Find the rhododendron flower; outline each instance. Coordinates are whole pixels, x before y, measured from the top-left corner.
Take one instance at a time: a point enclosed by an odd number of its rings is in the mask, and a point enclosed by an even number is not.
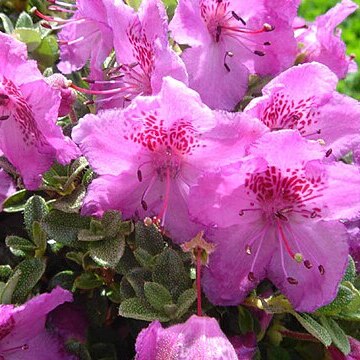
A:
[[[297,129],[306,139],[323,139],[327,148],[331,148],[335,155],[344,155],[360,142],[360,103],[354,99],[336,92],[336,88],[338,80],[334,73],[325,66],[318,63],[311,63],[293,67],[275,78],[263,88],[263,96],[255,99],[245,108],[245,112],[259,119],[273,131],[283,129]]]
[[[113,35],[111,30],[107,23],[107,13],[104,3],[108,0],[85,1],[87,0],[77,0],[73,3],[66,3],[62,1],[52,0],[47,1],[52,4],[49,9],[73,15],[69,19],[55,18],[41,14],[38,10],[34,13],[39,17],[51,23],[58,23],[57,27],[52,28],[61,30],[58,35],[58,40],[60,47],[60,62],[57,66],[63,73],[68,74],[74,71],[81,69],[90,58],[91,63],[91,67],[97,70],[101,70],[103,62],[109,54],[113,46]]]
[[[95,80],[89,80],[90,84],[94,82],[93,89],[86,92],[97,96],[96,103],[101,109],[127,106],[133,98],[139,95],[151,95],[160,92],[163,76],[170,76],[187,84],[187,75],[184,63],[176,53],[170,48],[168,40],[168,20],[163,3],[159,0],[144,0],[136,14],[132,8],[122,3],[107,2],[108,21],[114,33],[114,44],[117,63],[114,67],[105,70],[105,79]]]
[[[357,167],[340,163],[331,163],[323,161],[324,152],[319,143],[302,138],[298,132],[287,130],[266,134],[250,148],[248,157],[236,165],[229,166],[216,173],[208,174],[199,180],[199,184],[190,191],[190,212],[204,223],[216,226],[208,232],[208,239],[217,244],[216,251],[210,256],[209,267],[204,269],[203,286],[205,293],[213,304],[226,305],[239,304],[254,287],[264,278],[271,280],[289,299],[297,310],[310,312],[332,301],[336,295],[338,286],[347,265],[348,249],[346,228],[338,219],[351,218],[359,215],[360,197],[360,175]]]
[[[232,345],[221,330],[217,322],[214,318],[204,317],[193,315],[184,323],[175,325],[164,329],[158,321],[152,322],[146,329],[142,330],[138,336],[136,343],[136,360],[170,360],[174,359],[181,360],[239,360]]]
[[[46,330],[45,325],[47,314],[62,303],[72,301],[72,295],[70,292],[58,287],[50,293],[36,296],[23,305],[16,307],[13,305],[0,305],[0,359],[5,360],[48,360],[50,355],[52,360],[73,360],[74,357],[65,353],[64,347],[57,337],[50,332]]]
[[[23,178],[25,187],[32,190],[37,188],[41,180],[41,174],[49,169],[55,160],[63,164],[78,156],[79,152],[74,143],[63,135],[60,128],[56,124],[60,102],[60,93],[48,85],[37,68],[36,62],[27,59],[27,52],[25,44],[21,43],[10,36],[0,33],[0,149],[6,157],[19,172]]]
[[[249,3],[243,0],[228,0],[224,1],[212,0],[180,0],[170,27],[174,38],[178,43],[192,46],[184,51],[183,56],[188,71],[190,87],[198,91],[206,104],[213,108],[232,110],[241,99],[247,89],[248,73],[247,68],[252,73],[273,75],[290,66],[294,63],[296,54],[296,43],[292,28],[292,24],[299,1],[295,0],[287,1],[260,0]]]
[[[302,26],[298,27],[296,23],[294,24],[296,40],[298,41],[300,50],[299,49],[301,62],[309,62],[316,61],[324,64],[330,68],[339,78],[344,78],[348,72],[355,72],[357,68],[356,63],[352,56],[346,56],[346,45],[341,39],[341,30],[336,27],[358,8],[358,5],[349,0],[343,0],[326,13],[316,18],[315,22],[308,24],[306,28]]]
[[[349,235],[349,244],[350,254],[352,257],[355,263],[357,271],[360,272],[360,219],[356,219],[356,220],[346,222],[345,224]]]
[[[99,177],[93,181],[89,188],[82,213],[100,216],[108,209],[120,209],[126,219],[133,216],[155,216],[155,222],[162,226],[166,223],[165,229],[169,230],[175,241],[187,241],[196,235],[201,229],[192,225],[189,219],[187,205],[189,188],[205,170],[217,167],[219,163],[226,161],[235,161],[244,154],[246,146],[259,137],[267,129],[260,122],[240,113],[236,114],[217,113],[212,111],[202,103],[198,94],[177,80],[167,77],[164,81],[162,89],[157,96],[137,97],[129,107],[124,110],[105,110],[96,115],[86,115],[74,130],[73,136]]]
[[[50,313],[48,317],[47,322],[48,327],[62,339],[64,343],[70,340],[75,340],[82,343],[85,343],[87,338],[87,333],[89,326],[89,321],[87,317],[85,309],[77,304],[71,303],[65,303],[54,310]]]
[[[8,197],[13,194],[16,190],[15,186],[12,180],[9,175],[8,176],[4,170],[0,169],[0,212],[2,209],[2,205],[4,201]]]

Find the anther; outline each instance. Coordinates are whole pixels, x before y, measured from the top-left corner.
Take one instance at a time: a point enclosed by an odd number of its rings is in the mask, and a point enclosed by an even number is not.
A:
[[[247,255],[251,255],[252,254],[252,250],[250,245],[247,244],[245,248],[245,251]]]
[[[287,281],[292,285],[297,285],[298,283],[298,282],[295,278],[291,277],[287,277]]]
[[[148,207],[148,206],[145,200],[141,200],[141,204],[144,210],[147,211]]]
[[[356,57],[357,56],[353,53],[351,53],[350,56],[350,60],[354,60]]]
[[[304,262],[304,266],[308,269],[311,269],[312,267],[312,265],[310,261],[309,260],[305,260]]]
[[[265,46],[270,46],[271,44],[271,42],[267,41],[262,44]]]
[[[301,253],[295,253],[294,255],[294,259],[297,263],[301,263],[303,261],[303,257]]]
[[[216,29],[216,42],[219,42],[222,29],[220,25],[218,25]]]
[[[266,32],[272,31],[276,28],[275,27],[267,23],[264,23],[263,26],[264,31],[268,31]]]
[[[265,52],[257,50],[255,50],[254,53],[255,55],[260,56],[260,57],[265,56]]]
[[[325,270],[323,266],[324,265],[320,265],[319,264],[318,269],[321,275],[324,275],[325,274]]]
[[[254,273],[253,272],[249,272],[248,275],[248,280],[252,282],[255,282],[256,279]]]
[[[234,18],[238,21],[241,21],[244,26],[246,26],[246,23],[244,19],[243,19],[238,15],[237,15],[235,11],[232,11],[231,13]]]
[[[332,153],[332,149],[331,148],[327,150],[325,156],[325,157],[329,157]]]
[[[52,30],[52,26],[49,24],[45,22],[40,22],[40,25],[46,29]]]
[[[143,178],[142,177],[142,173],[140,169],[138,169],[137,172],[138,181],[141,182],[142,182]]]
[[[9,115],[3,115],[5,116],[0,116],[0,121],[2,121],[6,120],[11,116]]]
[[[95,104],[95,101],[91,100],[89,100],[82,103],[86,106]]]
[[[244,210],[240,210],[239,212],[239,216],[243,216],[245,214]]]
[[[317,215],[316,211],[313,211],[310,216],[311,218],[315,218]]]

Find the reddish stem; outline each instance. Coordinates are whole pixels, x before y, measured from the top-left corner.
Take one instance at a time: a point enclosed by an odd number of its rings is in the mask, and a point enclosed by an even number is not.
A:
[[[295,339],[301,340],[314,342],[318,342],[318,340],[311,335],[309,334],[298,332],[293,331],[289,330],[282,330],[281,333],[283,336]]]
[[[202,316],[201,296],[201,256],[202,250],[201,248],[197,248],[196,251],[196,278],[197,298],[197,314],[198,316]]]

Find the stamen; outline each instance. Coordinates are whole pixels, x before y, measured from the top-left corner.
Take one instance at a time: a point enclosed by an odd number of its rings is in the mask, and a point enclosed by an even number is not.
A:
[[[146,201],[145,200],[141,200],[141,204],[144,210],[147,211],[148,207]]]
[[[226,62],[227,57],[232,57],[235,55],[232,52],[228,51],[225,53],[224,60],[224,66],[228,72],[230,72],[230,68]]]
[[[293,285],[297,285],[298,283],[298,282],[295,278],[291,277],[287,277],[287,281],[291,284]]]
[[[257,50],[255,50],[254,53],[256,55],[262,57],[266,55],[265,52]]]
[[[57,5],[63,7],[73,8],[77,8],[77,5],[65,2],[54,0],[46,0],[50,3],[54,5]]]
[[[250,245],[248,243],[245,247],[245,250],[247,255],[251,255],[252,254],[252,250]]]
[[[275,28],[275,27],[267,23],[264,23],[263,26],[264,31],[269,32],[274,30]]]
[[[295,255],[293,251],[291,249],[289,244],[282,227],[280,221],[277,221],[277,224],[281,239],[284,244],[286,249],[288,253],[291,257],[291,258],[295,259]]]
[[[332,153],[332,149],[331,148],[327,150],[325,156],[325,157],[329,157]]]
[[[256,279],[254,273],[253,272],[249,272],[248,275],[248,280],[252,282],[255,282]]]
[[[324,275],[325,274],[325,270],[323,266],[323,265],[320,264],[318,267],[318,269],[321,275]]]
[[[3,121],[9,119],[10,115],[2,115],[4,116],[0,116],[0,121]]]
[[[312,265],[310,261],[309,260],[305,260],[304,262],[304,266],[308,269],[311,269],[312,267]]]
[[[163,207],[162,209],[157,217],[159,219],[161,219],[161,226],[164,226],[165,218],[166,213],[169,201],[170,191],[171,180],[170,175],[170,170],[168,167],[166,170],[166,183],[165,196],[164,200]]]
[[[66,9],[63,8],[59,6],[55,5],[51,5],[47,8],[51,11],[55,11],[67,13],[71,13],[72,14],[76,12],[74,10]]]
[[[241,21],[242,22],[245,27],[246,25],[246,23],[244,19],[243,19],[238,15],[237,15],[235,11],[232,11],[231,13],[234,18],[238,21]]]
[[[143,178],[142,177],[142,173],[140,169],[138,169],[137,173],[138,181],[141,182],[142,182]]]
[[[267,41],[262,44],[265,46],[270,46],[271,44],[271,42]]]

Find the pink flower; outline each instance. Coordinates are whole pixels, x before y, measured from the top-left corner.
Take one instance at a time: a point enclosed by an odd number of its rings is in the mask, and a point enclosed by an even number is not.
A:
[[[339,219],[358,217],[360,200],[360,175],[357,167],[340,163],[323,162],[324,151],[318,143],[306,140],[294,131],[285,131],[267,133],[249,149],[249,156],[236,165],[228,166],[217,172],[204,176],[190,192],[190,212],[199,220],[214,227],[208,230],[208,239],[217,244],[217,250],[210,257],[209,267],[204,270],[203,285],[205,293],[213,304],[226,305],[238,305],[256,285],[264,278],[271,280],[289,299],[296,310],[310,312],[332,301],[335,297],[347,264],[348,253],[347,234],[344,226]]]
[[[315,61],[326,65],[340,78],[344,78],[348,72],[356,72],[357,66],[352,56],[346,56],[346,45],[341,39],[341,30],[336,27],[351,14],[359,8],[357,4],[349,0],[343,0],[326,13],[316,18],[315,22],[308,24],[307,28],[297,26],[297,23],[294,24],[296,39],[300,48],[300,57],[303,57],[303,62],[310,62]]]
[[[335,74],[322,64],[316,63],[309,63],[290,68],[274,79],[263,88],[263,96],[255,99],[246,107],[245,112],[259,119],[273,131],[284,129],[297,129],[306,139],[324,139],[327,149],[331,149],[336,156],[344,155],[357,146],[360,142],[359,130],[360,126],[360,103],[349,97],[335,92],[338,80]]]
[[[34,13],[49,23],[55,23],[59,26],[52,28],[61,30],[58,35],[60,48],[60,62],[57,67],[64,73],[67,74],[80,69],[84,66],[89,59],[91,60],[91,68],[100,70],[104,61],[109,54],[113,46],[113,34],[107,23],[107,15],[105,5],[103,0],[90,1],[82,0],[76,0],[76,3],[66,3],[62,1],[52,0],[47,1],[52,4],[49,9],[51,9],[72,15],[70,19],[54,18],[41,14],[38,10]]]
[[[152,322],[146,329],[142,330],[138,336],[136,343],[136,360],[171,360],[175,359],[180,360],[239,360],[233,346],[222,332],[217,322],[214,318],[204,317],[193,315],[184,323],[175,325],[164,329],[158,321]]]
[[[246,147],[267,129],[260,122],[240,113],[230,114],[213,112],[202,103],[197,93],[187,88],[183,83],[167,77],[159,94],[154,96],[137,97],[129,107],[123,110],[102,111],[97,115],[86,115],[74,130],[74,137],[93,168],[99,176],[90,185],[82,213],[101,216],[104,211],[111,209],[121,210],[125,218],[136,216],[142,218],[146,216],[155,217],[154,221],[169,230],[173,239],[178,242],[188,241],[199,232],[199,228],[190,222],[188,211],[188,195],[190,186],[196,183],[198,177],[207,169],[217,167],[219,163],[235,161],[244,154]]]
[[[294,63],[296,55],[296,43],[293,33],[292,24],[299,1],[283,1],[277,0],[253,1],[250,7],[248,2],[241,0],[228,0],[224,1],[212,0],[180,0],[170,27],[174,38],[178,43],[192,46],[184,51],[183,58],[188,70],[190,87],[199,92],[204,102],[212,108],[232,110],[242,98],[247,88],[248,71],[261,75],[274,75],[290,66]]]
[[[131,8],[123,3],[107,2],[108,22],[114,33],[114,44],[117,63],[114,67],[106,69],[104,79],[102,74],[95,80],[88,80],[93,85],[91,91],[84,91],[90,94],[98,95],[96,101],[98,108],[102,109],[128,106],[131,100],[140,95],[149,95],[156,94],[160,91],[163,77],[170,76],[187,84],[187,75],[184,63],[180,58],[171,48],[168,41],[168,20],[163,3],[159,0],[144,0],[136,14]]]
[[[55,160],[62,164],[66,164],[79,155],[79,151],[73,142],[62,134],[61,129],[56,124],[60,102],[60,94],[47,84],[37,67],[35,62],[27,59],[26,46],[8,35],[0,33],[0,149],[6,157],[19,172],[23,178],[25,187],[31,190],[36,189],[41,181],[41,174],[49,169]]]
[[[0,359],[5,360],[48,360],[50,355],[52,360],[74,360],[74,357],[66,353],[64,349],[64,344],[58,339],[56,335],[46,330],[45,324],[48,313],[64,302],[72,301],[72,295],[70,292],[58,287],[50,293],[38,295],[27,302],[23,305],[16,307],[12,305],[0,305]]]

